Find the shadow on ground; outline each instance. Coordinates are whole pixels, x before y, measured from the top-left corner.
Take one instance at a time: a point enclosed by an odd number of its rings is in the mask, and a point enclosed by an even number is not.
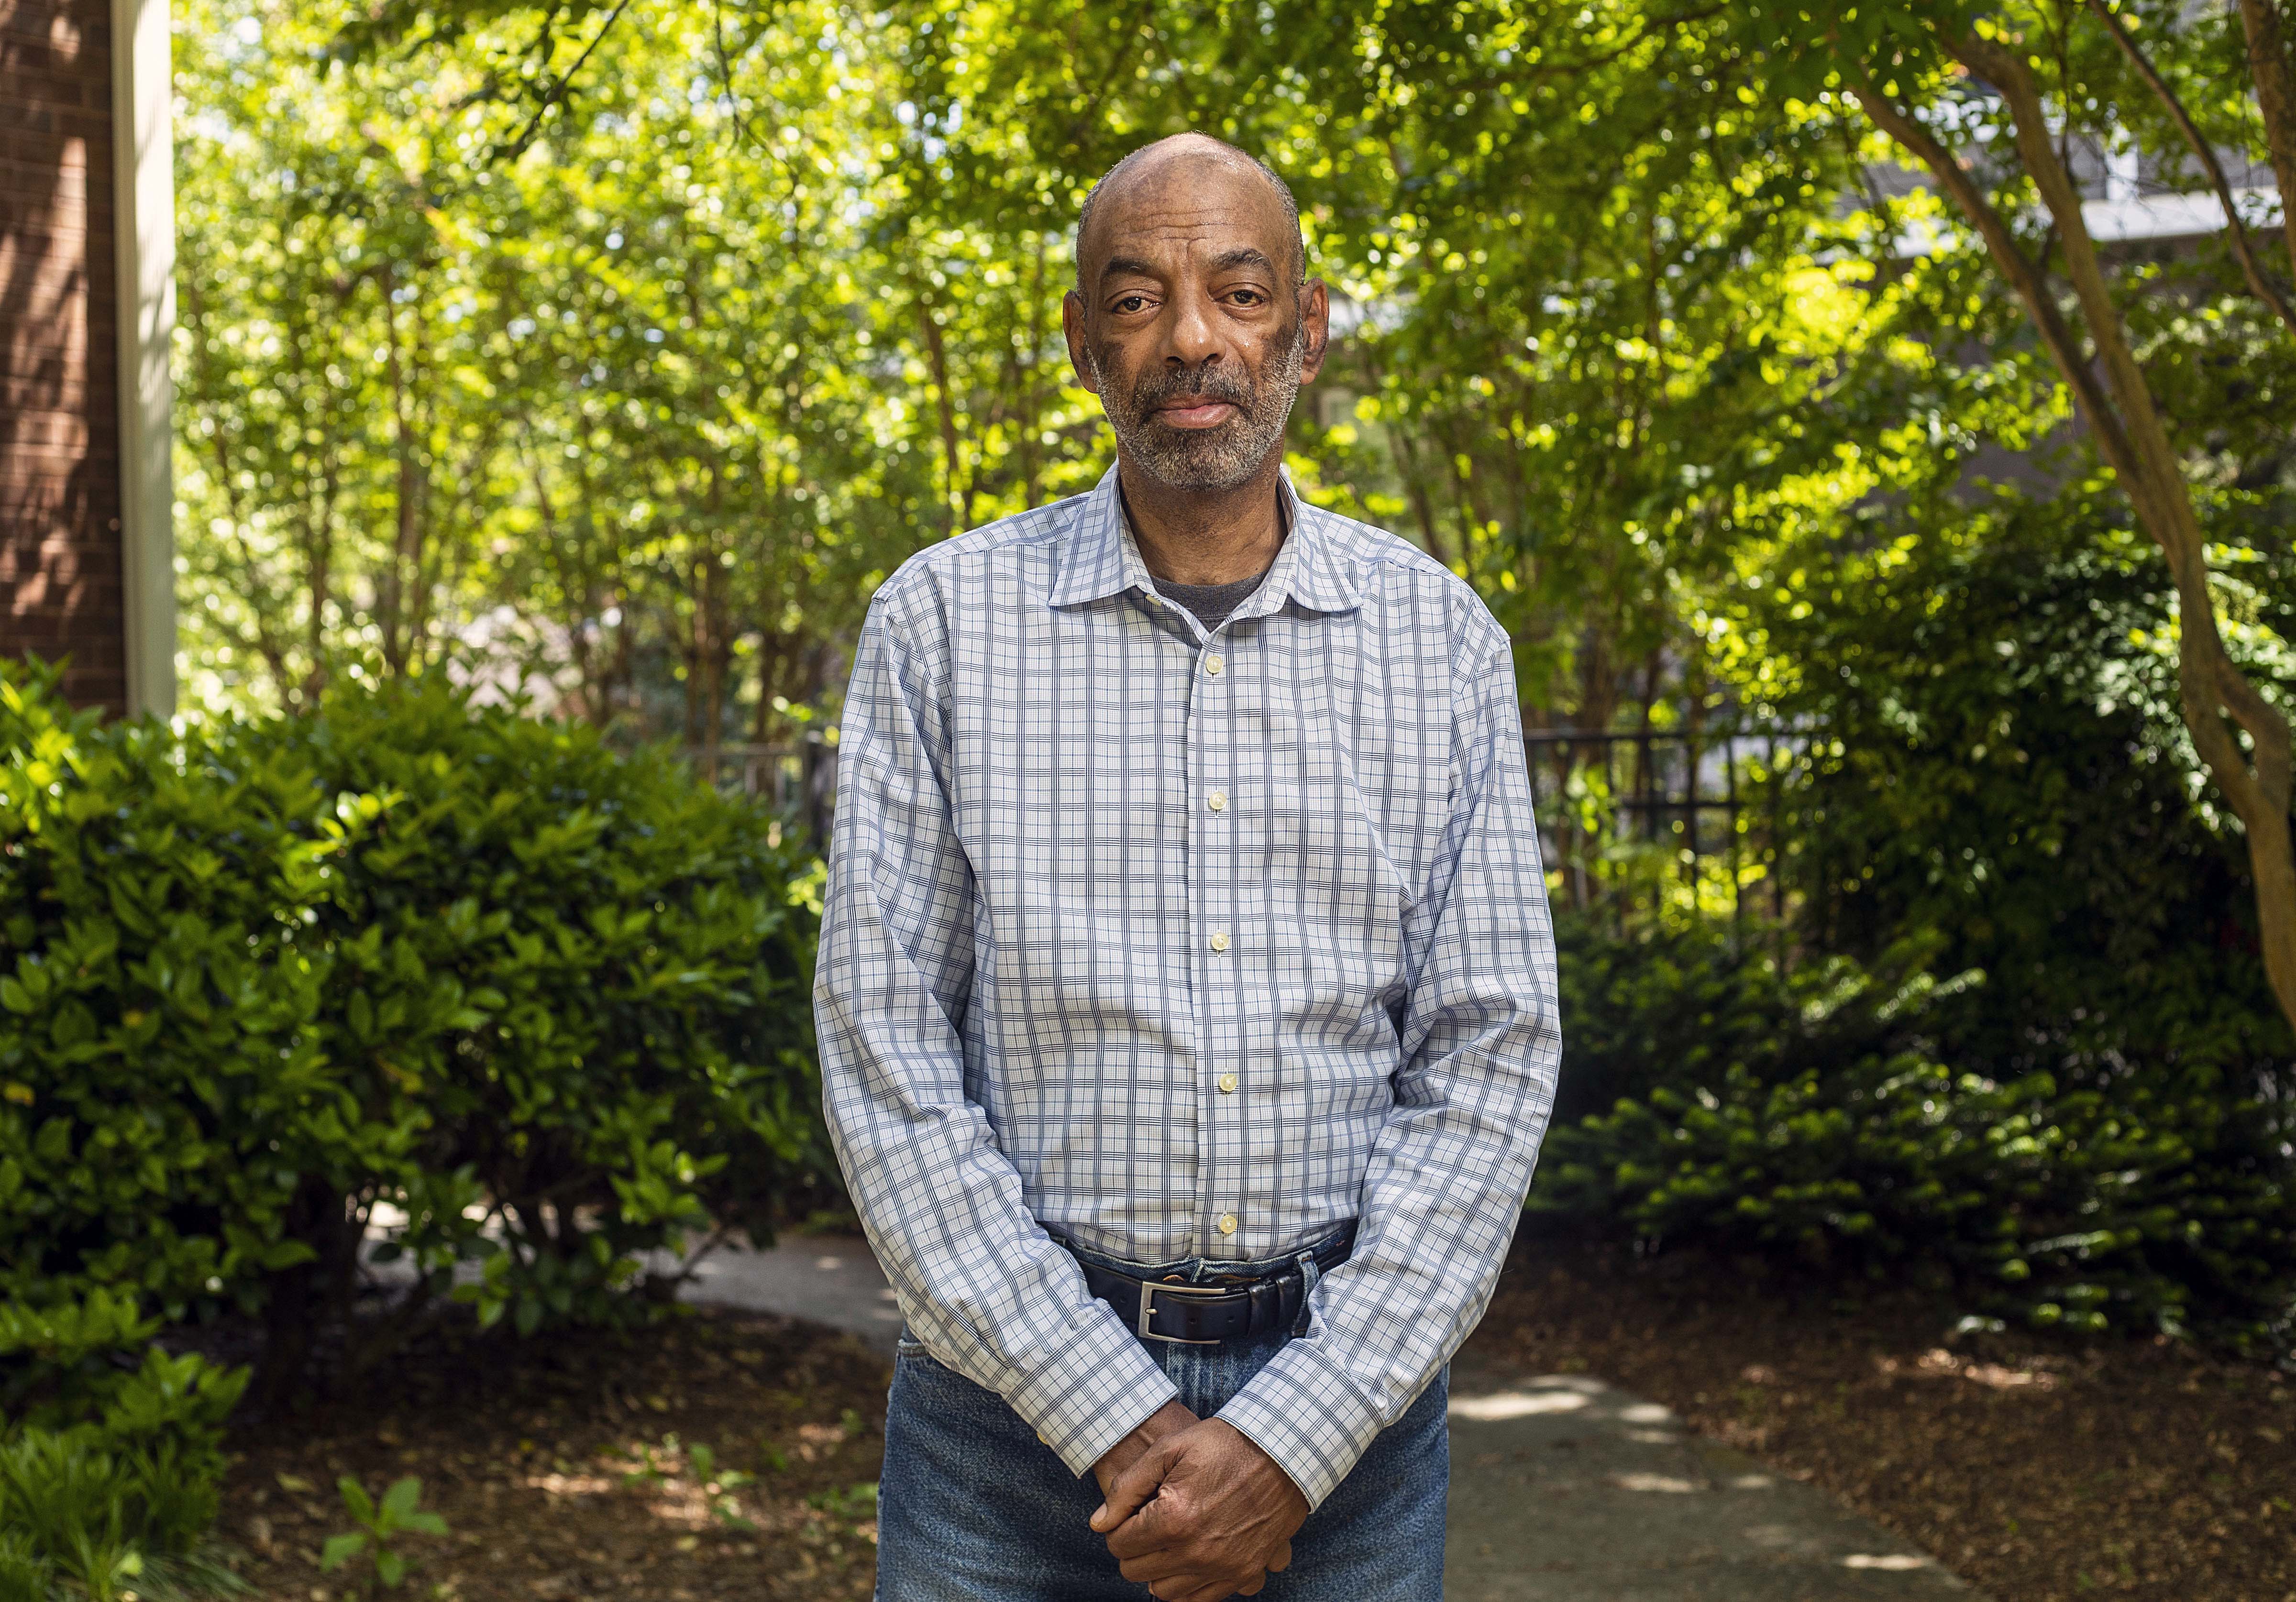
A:
[[[1809,1486],[1778,1475],[1740,1453],[1691,1435],[1670,1411],[1586,1377],[1533,1377],[1469,1355],[1454,1369],[1451,1415],[1453,1468],[1446,1602],[1857,1602],[1973,1596],[1931,1559]],[[850,1237],[792,1238],[767,1253],[724,1249],[704,1259],[686,1291],[691,1300],[792,1315],[850,1330],[889,1353],[900,1325],[890,1291],[865,1243]]]

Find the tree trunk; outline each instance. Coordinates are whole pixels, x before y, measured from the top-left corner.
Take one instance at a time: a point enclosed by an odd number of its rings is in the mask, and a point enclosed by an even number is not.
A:
[[[972,526],[971,494],[959,489],[958,475],[961,450],[945,343],[930,298],[920,298],[918,309],[935,389],[944,462],[943,503],[950,517],[949,534],[964,532]]]
[[[419,571],[422,544],[420,477],[406,361],[401,350],[395,298],[396,275],[386,267],[380,279],[385,316],[387,374],[391,391],[396,469],[396,523],[392,549],[385,565],[378,614],[384,665],[393,676],[405,673],[413,646],[408,628],[410,584]]]
[[[266,1343],[249,1400],[253,1410],[269,1415],[287,1408],[308,1381],[310,1363],[321,1331],[341,1323],[349,1314],[358,1271],[359,1231],[350,1220],[345,1197],[317,1177],[306,1177],[287,1208],[287,1235],[311,1246],[315,1257],[269,1276],[265,1310]]]
[[[2296,840],[2291,833],[2291,735],[2287,719],[2243,674],[2225,648],[2208,581],[2205,544],[2181,463],[2131,346],[2081,211],[2078,188],[2055,143],[2038,90],[2023,59],[2011,50],[1977,38],[1942,37],[1948,53],[2000,92],[2011,110],[2017,156],[2056,225],[2064,268],[2095,350],[2093,363],[2061,312],[2047,281],[1951,150],[1870,83],[1852,83],[1852,93],[1878,126],[1917,158],[1972,224],[2020,298],[2142,526],[2165,555],[2179,601],[2178,662],[2183,717],[2201,758],[2247,833],[2265,970],[2283,1015],[2296,1026]],[[2228,722],[2248,735],[2251,749],[2244,754]]]

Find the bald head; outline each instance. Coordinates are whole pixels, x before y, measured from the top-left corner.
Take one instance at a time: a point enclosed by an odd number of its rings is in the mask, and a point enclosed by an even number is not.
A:
[[[1160,142],[1126,158],[1092,191],[1079,223],[1077,289],[1064,298],[1062,317],[1072,363],[1083,386],[1099,396],[1116,435],[1119,465],[1136,488],[1152,482],[1184,498],[1224,495],[1259,479],[1272,497],[1287,419],[1301,384],[1319,371],[1328,336],[1328,292],[1307,278],[1297,208],[1283,184],[1267,168],[1222,142],[1190,134]]]
[[[1209,178],[1242,183],[1264,192],[1275,207],[1276,226],[1289,247],[1288,277],[1294,287],[1305,281],[1305,250],[1296,200],[1283,181],[1266,163],[1232,145],[1206,135],[1191,132],[1168,137],[1134,150],[1115,164],[1090,190],[1079,214],[1075,249],[1078,289],[1087,290],[1087,274],[1109,254],[1104,223],[1128,196],[1151,196]]]

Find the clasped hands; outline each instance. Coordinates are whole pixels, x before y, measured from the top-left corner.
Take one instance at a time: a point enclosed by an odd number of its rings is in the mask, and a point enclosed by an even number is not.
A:
[[[1222,1602],[1233,1596],[1255,1596],[1270,1573],[1284,1569],[1291,1560],[1290,1541],[1309,1512],[1306,1499],[1282,1468],[1246,1435],[1217,1418],[1201,1420],[1176,1399],[1135,1429],[1094,1465],[1104,1501],[1090,1520],[1093,1530],[1103,1534],[1125,1579],[1145,1585],[1157,1602]]]

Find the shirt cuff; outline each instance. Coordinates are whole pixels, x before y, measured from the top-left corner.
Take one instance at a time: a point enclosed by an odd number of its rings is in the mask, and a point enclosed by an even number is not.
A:
[[[1088,1475],[1098,1460],[1140,1424],[1178,1396],[1177,1387],[1104,1304],[1094,1303],[1100,1314],[1062,1346],[1053,1364],[1023,1380],[1004,1400],[1078,1477]]]
[[[1315,1509],[1335,1490],[1385,1426],[1382,1417],[1320,1339],[1295,1339],[1286,1344],[1217,1415],[1258,1445],[1288,1475]]]

